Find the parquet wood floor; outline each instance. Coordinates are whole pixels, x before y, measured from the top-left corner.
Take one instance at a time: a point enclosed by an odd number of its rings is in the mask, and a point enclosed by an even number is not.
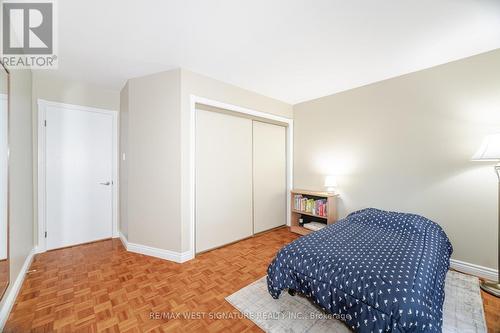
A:
[[[488,328],[488,332],[493,333],[500,333],[500,299],[485,292],[481,290],[481,292],[483,299],[483,304],[487,326]]]
[[[283,228],[212,251],[200,255],[190,262],[178,264],[125,251],[120,241],[115,239],[53,251],[37,255],[31,267],[32,272],[27,276],[5,328],[5,332],[204,332],[260,332],[259,328],[233,308],[224,298],[266,274],[267,267],[278,249],[298,236]],[[498,332],[500,301],[488,295],[485,299],[486,316],[492,332]],[[227,319],[214,318],[215,315],[226,315]],[[181,318],[174,318],[176,314],[180,314]],[[152,315],[161,318],[152,319]],[[191,319],[183,318],[191,315]]]
[[[283,228],[212,251],[204,253],[183,265],[125,251],[120,241],[115,239],[53,251],[37,255],[31,267],[32,272],[27,277],[5,328],[6,332],[252,332],[261,332],[249,319],[239,318],[218,320],[210,317],[215,315],[240,316],[239,312],[223,299],[266,274],[267,267],[279,248],[298,236]],[[169,318],[171,311],[184,315],[206,316],[200,319]],[[160,319],[150,319],[152,312],[165,317]]]

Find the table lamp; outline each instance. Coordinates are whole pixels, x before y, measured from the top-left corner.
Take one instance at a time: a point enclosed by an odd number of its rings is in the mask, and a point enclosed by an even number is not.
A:
[[[336,176],[327,176],[325,179],[324,186],[327,187],[327,192],[334,193],[337,186]]]

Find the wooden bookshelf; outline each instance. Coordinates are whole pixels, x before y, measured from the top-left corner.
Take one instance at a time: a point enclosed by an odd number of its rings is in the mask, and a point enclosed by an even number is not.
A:
[[[315,218],[319,221],[324,221],[328,224],[332,224],[336,222],[338,217],[337,212],[337,199],[338,195],[333,193],[325,192],[321,192],[305,190],[300,190],[292,190],[290,194],[291,196],[291,225],[290,229],[291,231],[302,235],[306,235],[314,231],[312,231],[303,227],[299,225],[299,220],[303,215],[306,216]],[[323,216],[317,215],[310,212],[301,211],[295,209],[294,204],[294,196],[299,194],[306,198],[311,198],[316,200],[321,199],[326,199],[327,203],[326,202],[327,215]]]

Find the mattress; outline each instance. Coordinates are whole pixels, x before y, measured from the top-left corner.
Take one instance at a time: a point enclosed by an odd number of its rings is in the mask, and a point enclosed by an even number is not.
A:
[[[292,289],[310,298],[325,311],[344,319],[346,325],[356,332],[441,332],[445,277],[449,267],[449,259],[453,250],[448,238],[439,225],[419,215],[386,211],[370,208],[355,212],[336,223],[303,237],[283,247],[269,266],[267,280],[269,293],[276,299],[284,289]]]

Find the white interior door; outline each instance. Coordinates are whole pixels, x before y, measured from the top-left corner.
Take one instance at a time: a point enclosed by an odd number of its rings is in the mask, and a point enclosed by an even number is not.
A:
[[[8,213],[7,204],[8,190],[7,186],[8,182],[8,114],[7,110],[8,106],[7,100],[7,95],[0,94],[0,260],[3,260],[7,258],[7,241],[8,227],[7,229]]]
[[[196,238],[196,252],[201,252],[251,236],[253,232],[252,227],[252,120],[214,112],[196,110],[196,192],[196,226],[195,230]]]
[[[287,194],[286,185],[286,127],[255,121],[253,123],[253,189],[254,221],[254,233],[265,231],[286,224],[286,198]]]
[[[113,116],[109,114],[72,109],[68,107],[47,106],[45,110],[46,124],[46,231],[46,243],[47,249],[53,249],[112,237],[113,219]]]

